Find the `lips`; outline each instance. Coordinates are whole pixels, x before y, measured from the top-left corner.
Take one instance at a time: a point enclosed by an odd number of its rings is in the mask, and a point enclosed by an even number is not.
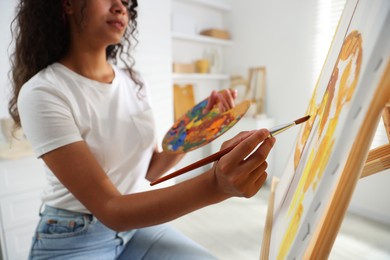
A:
[[[111,21],[106,22],[110,25],[115,27],[119,29],[123,29],[125,27],[125,23],[123,21],[119,20],[109,20]]]

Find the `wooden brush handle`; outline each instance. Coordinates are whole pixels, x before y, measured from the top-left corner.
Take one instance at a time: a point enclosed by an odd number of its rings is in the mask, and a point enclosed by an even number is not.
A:
[[[198,168],[220,159],[223,156],[232,150],[237,144],[224,149],[217,152],[194,163],[187,166],[176,171],[172,173],[162,177],[150,183],[151,186],[162,182],[178,176],[190,171]]]

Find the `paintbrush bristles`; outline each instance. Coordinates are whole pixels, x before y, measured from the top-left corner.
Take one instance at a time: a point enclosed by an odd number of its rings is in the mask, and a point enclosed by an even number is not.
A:
[[[301,118],[294,121],[296,125],[300,124],[306,121],[310,118],[310,115],[308,115],[306,116]]]

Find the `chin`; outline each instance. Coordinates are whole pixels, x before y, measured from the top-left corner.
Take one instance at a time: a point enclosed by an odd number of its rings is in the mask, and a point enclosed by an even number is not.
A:
[[[109,43],[110,46],[116,45],[121,43],[122,39],[121,37],[120,39],[118,39],[114,40]]]

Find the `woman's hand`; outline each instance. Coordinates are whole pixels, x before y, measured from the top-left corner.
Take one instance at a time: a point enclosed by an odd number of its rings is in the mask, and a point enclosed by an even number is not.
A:
[[[208,99],[208,103],[203,112],[206,113],[210,111],[216,105],[218,105],[219,111],[222,113],[234,107],[235,105],[234,101],[237,97],[237,90],[229,89],[224,89],[226,90],[218,91],[212,91]]]
[[[229,196],[245,197],[249,198],[256,194],[260,188],[261,188],[267,177],[266,169],[268,165],[267,164],[266,159],[275,142],[275,137],[269,137],[269,132],[265,129],[247,132],[242,132],[230,140],[227,141],[222,145],[221,150],[238,143],[238,145],[230,152],[221,158],[218,162],[214,164],[213,169],[218,189]],[[260,143],[260,145],[251,155],[251,153]]]

